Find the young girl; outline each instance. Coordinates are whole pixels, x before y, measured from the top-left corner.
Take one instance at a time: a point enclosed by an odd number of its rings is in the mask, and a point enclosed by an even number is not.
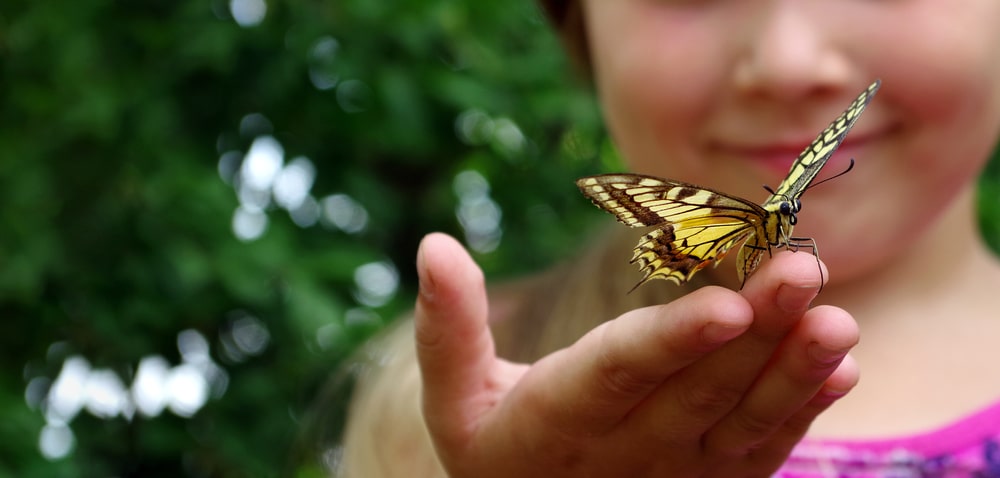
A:
[[[616,144],[634,172],[681,180],[757,201],[765,197],[761,184],[777,185],[798,153],[876,77],[883,86],[818,179],[843,171],[856,158],[852,172],[805,193],[795,235],[815,238],[822,253],[822,273],[811,253],[776,252],[739,288],[733,257],[681,287],[661,280],[624,294],[641,276],[627,261],[640,233],[618,225],[579,260],[518,283],[484,290],[482,274],[457,241],[438,233],[425,237],[416,259],[422,286],[413,321],[403,323],[375,348],[379,354],[356,395],[345,443],[343,475],[362,477],[651,477],[1000,476],[1000,263],[978,236],[974,210],[975,184],[1000,132],[1000,3],[993,0],[751,0],[549,0],[546,7],[593,80]]]

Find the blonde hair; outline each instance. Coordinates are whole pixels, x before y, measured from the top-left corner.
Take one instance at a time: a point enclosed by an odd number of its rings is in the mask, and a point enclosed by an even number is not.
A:
[[[335,476],[347,478],[406,477],[442,477],[446,476],[434,453],[420,411],[421,384],[413,339],[413,322],[411,316],[400,321],[382,336],[366,345],[362,353],[361,366],[355,369],[357,383],[348,413],[339,463],[334,471]]]
[[[631,309],[667,302],[701,285],[705,281],[680,287],[661,281],[645,285],[630,294],[626,294],[640,276],[626,260],[637,237],[635,231],[617,227],[578,259],[557,266],[541,274],[511,283],[491,287],[491,296],[513,301],[511,312],[491,324],[499,356],[521,362],[532,362],[545,355],[570,345],[592,328]],[[420,413],[420,379],[412,333],[412,318],[406,318],[365,349],[363,369],[348,413],[341,464],[336,476],[346,478],[445,477],[445,473],[437,461]]]

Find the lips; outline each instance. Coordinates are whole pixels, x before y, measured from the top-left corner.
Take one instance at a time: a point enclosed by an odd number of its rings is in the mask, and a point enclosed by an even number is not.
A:
[[[769,170],[774,171],[776,175],[786,175],[797,156],[816,138],[811,137],[806,139],[787,141],[764,142],[759,144],[744,144],[737,142],[719,142],[711,145],[710,149],[720,154],[742,161],[747,161]],[[852,158],[858,158],[865,148],[889,132],[889,127],[884,129],[864,131],[852,131],[829,160],[828,165],[835,169],[846,167],[848,161]]]

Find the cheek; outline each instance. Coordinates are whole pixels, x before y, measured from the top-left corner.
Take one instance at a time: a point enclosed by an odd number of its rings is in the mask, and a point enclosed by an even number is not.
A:
[[[590,31],[597,87],[607,124],[623,156],[633,170],[670,177],[692,175],[687,170],[697,162],[693,149],[701,127],[713,101],[712,93],[719,89],[722,65],[718,56],[705,53],[714,49],[712,38],[704,33],[709,30],[679,15],[665,15],[654,10],[646,12],[633,6],[630,11],[619,16],[610,13]],[[699,45],[698,55],[685,45]],[[598,11],[615,10],[614,6],[598,7]]]
[[[885,84],[881,99],[901,117],[915,139],[912,143],[910,170],[940,169],[943,164],[952,168],[978,170],[992,148],[1000,125],[1000,58],[996,53],[996,45],[1000,45],[1000,3],[993,0],[961,0],[958,7],[948,2],[914,1],[913,13],[903,12],[900,22],[907,25],[871,47],[879,53],[871,55],[872,69],[882,76]]]
[[[888,112],[899,119],[904,137],[888,154],[879,172],[886,186],[886,194],[894,194],[912,205],[918,205],[925,210],[938,209],[948,202],[978,174],[993,150],[1000,127],[1000,59],[994,49],[1000,42],[1000,3],[992,0],[962,0],[957,8],[953,3],[922,0],[912,2],[911,11],[900,12],[899,25],[907,25],[886,34],[872,43],[871,69],[883,78],[883,88],[877,101],[882,101]]]
[[[1000,121],[1000,83],[995,76],[966,74],[950,77],[943,75],[924,75],[923,79],[901,83],[897,94],[901,98],[902,111],[906,116],[903,133],[906,137],[896,150],[890,153],[893,157],[883,175],[898,175],[897,186],[888,190],[927,210],[949,202],[954,195],[976,177],[988,160],[996,142]]]

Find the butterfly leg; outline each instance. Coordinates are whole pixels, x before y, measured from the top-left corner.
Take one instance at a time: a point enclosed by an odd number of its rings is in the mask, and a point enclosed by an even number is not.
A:
[[[816,239],[804,237],[790,237],[786,244],[782,244],[777,247],[785,246],[793,252],[797,252],[801,248],[809,248],[816,260],[817,266],[820,272],[821,280],[819,291],[822,291],[825,280],[820,262],[818,246],[815,240]]]

